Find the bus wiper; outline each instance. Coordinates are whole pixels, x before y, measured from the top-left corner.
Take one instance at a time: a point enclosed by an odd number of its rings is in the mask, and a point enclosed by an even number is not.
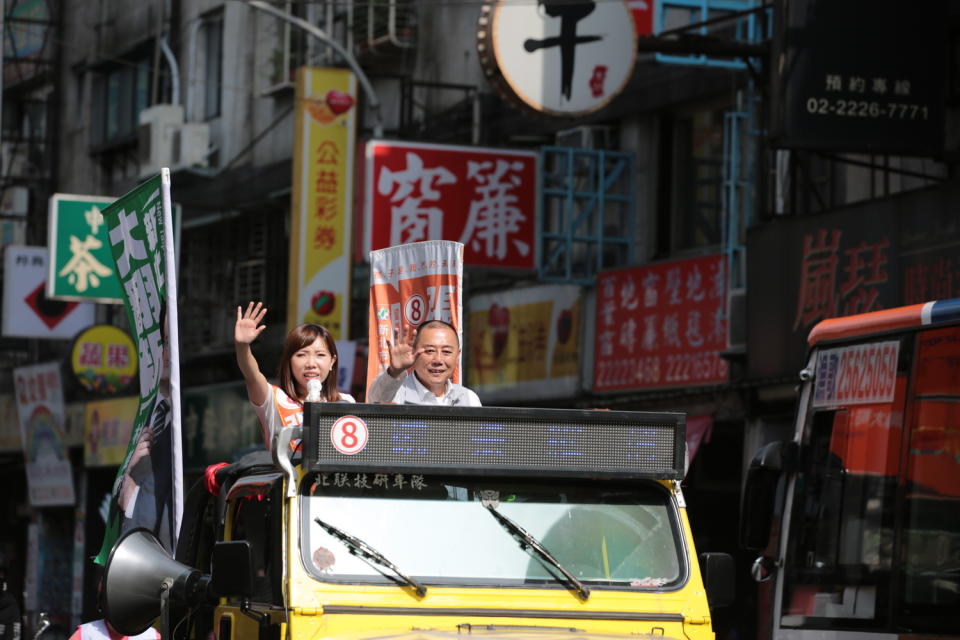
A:
[[[567,585],[574,588],[581,600],[586,601],[590,595],[590,589],[565,568],[537,539],[511,520],[496,510],[493,503],[484,505],[502,527],[508,531],[520,545],[521,549],[527,552],[534,551],[537,557],[559,571],[567,581]]]
[[[314,518],[315,522],[331,535],[341,541],[353,556],[359,556],[390,570],[406,584],[414,588],[418,596],[423,597],[427,592],[426,586],[404,573],[381,553],[363,541],[324,521],[319,518]]]

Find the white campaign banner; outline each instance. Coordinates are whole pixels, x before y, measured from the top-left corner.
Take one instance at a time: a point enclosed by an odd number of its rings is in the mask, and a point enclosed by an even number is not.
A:
[[[52,362],[14,369],[14,381],[23,448],[25,455],[29,502],[33,507],[73,505],[75,497],[71,464],[63,442],[64,402],[59,362]]]

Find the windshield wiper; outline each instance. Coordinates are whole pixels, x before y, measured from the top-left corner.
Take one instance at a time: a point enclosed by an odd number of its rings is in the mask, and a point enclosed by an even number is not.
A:
[[[573,587],[580,599],[586,601],[590,595],[590,589],[565,568],[537,539],[511,520],[497,511],[492,503],[485,506],[503,528],[511,534],[523,550],[529,553],[533,550],[538,558],[547,563],[560,572],[567,581],[568,586]]]
[[[426,586],[404,573],[381,553],[363,541],[334,526],[318,518],[314,518],[315,522],[331,535],[341,541],[353,556],[359,556],[390,570],[406,584],[414,588],[418,596],[423,597],[427,592]]]

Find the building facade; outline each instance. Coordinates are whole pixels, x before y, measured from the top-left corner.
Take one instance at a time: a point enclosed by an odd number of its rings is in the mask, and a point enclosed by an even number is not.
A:
[[[422,182],[415,204],[392,192],[378,209],[362,146],[373,140],[421,144],[432,153],[450,146],[535,152],[534,204],[499,221],[510,228],[498,239],[464,231],[446,239],[476,242],[477,260],[465,264],[464,377],[486,404],[682,411],[687,414],[691,462],[685,488],[700,549],[738,554],[743,596],[736,607],[717,614],[717,633],[753,636],[749,558],[737,552],[736,524],[742,473],[754,450],[792,430],[796,376],[803,363],[806,331],[820,318],[960,295],[956,202],[955,69],[947,62],[958,15],[944,3],[916,21],[933,35],[904,44],[917,56],[942,55],[943,65],[886,68],[851,55],[842,35],[824,27],[833,20],[886,36],[895,25],[881,16],[857,23],[845,15],[815,18],[824,0],[766,4],[752,0],[647,0],[626,3],[612,19],[603,3],[583,2],[583,16],[548,0],[520,6],[530,14],[511,20],[509,3],[403,1],[372,3],[295,0],[269,5],[322,31],[322,38],[248,0],[136,1],[6,0],[2,139],[4,244],[47,246],[49,198],[55,193],[118,197],[163,167],[171,167],[173,199],[179,206],[179,294],[185,461],[191,475],[257,445],[258,432],[234,363],[232,330],[237,305],[261,299],[270,310],[256,352],[265,372],[274,371],[288,323],[289,256],[295,199],[296,70],[302,66],[348,68],[342,49],[367,80],[351,98],[357,122],[352,206],[336,213],[350,230],[348,318],[339,339],[355,341],[360,364],[367,353],[368,239],[400,205],[464,216],[445,209],[454,191],[493,184]],[[12,531],[0,534],[1,551],[33,603],[49,602],[62,622],[93,616],[93,602],[42,594],[25,562],[29,531],[42,531],[40,557],[74,536],[76,550],[55,560],[81,572],[103,536],[98,510],[116,467],[88,465],[90,427],[84,406],[103,398],[64,379],[67,438],[78,494],[76,508],[34,509],[27,502],[15,415],[13,368],[38,362],[67,362],[71,340],[0,337],[0,393],[9,398],[0,450],[11,493],[2,500]],[[570,65],[563,62],[561,37],[548,35],[564,20],[592,45],[573,43]],[[118,305],[97,304],[96,322],[124,326],[126,316]],[[504,167],[500,195],[509,198],[520,185]],[[506,22],[531,26],[538,19],[543,32],[496,31]],[[612,33],[627,20],[627,49],[615,49]],[[507,236],[521,218],[529,224],[529,237]],[[437,156],[413,150],[425,172]],[[820,50],[846,61],[825,69]],[[838,122],[838,109],[866,113]],[[499,200],[494,211],[510,213],[510,200]],[[353,394],[362,398],[364,382],[355,376]],[[797,60],[796,71],[785,72],[782,60]],[[545,52],[535,61],[515,52]],[[428,239],[420,230],[405,240]]]

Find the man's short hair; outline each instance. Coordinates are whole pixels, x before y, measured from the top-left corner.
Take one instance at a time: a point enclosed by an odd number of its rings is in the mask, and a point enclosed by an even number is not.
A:
[[[459,349],[460,343],[459,334],[452,324],[440,319],[432,319],[425,322],[418,327],[414,344],[414,346],[417,346],[419,342],[421,334],[424,330],[434,328],[446,328],[452,331],[457,343]]]

